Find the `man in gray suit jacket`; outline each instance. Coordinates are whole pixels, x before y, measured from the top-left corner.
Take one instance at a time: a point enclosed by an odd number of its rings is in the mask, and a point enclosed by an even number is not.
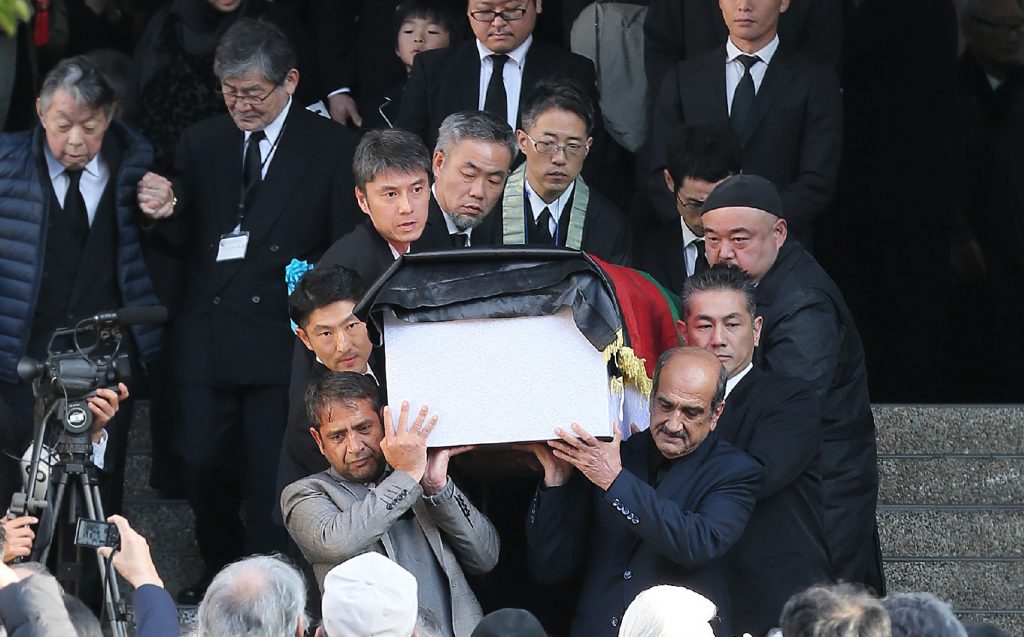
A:
[[[285,526],[313,568],[321,591],[328,570],[350,558],[369,551],[381,552],[411,572],[418,581],[419,606],[432,609],[440,618],[446,637],[469,637],[483,614],[463,572],[486,573],[493,569],[498,560],[499,538],[493,525],[447,477],[450,458],[469,449],[465,447],[427,450],[426,441],[438,418],[427,420],[428,410],[424,405],[409,425],[409,404],[403,403],[395,427],[391,408],[384,407],[382,424],[378,387],[370,377],[351,372],[326,373],[311,383],[306,396],[310,432],[330,466],[328,470],[290,484],[282,493],[281,505]]]

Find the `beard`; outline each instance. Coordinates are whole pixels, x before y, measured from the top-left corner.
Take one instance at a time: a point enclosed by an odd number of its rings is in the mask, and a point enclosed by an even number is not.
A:
[[[479,225],[483,220],[485,215],[481,215],[475,216],[465,215],[453,212],[454,213],[449,213],[453,223],[460,231],[464,231],[472,229]]]

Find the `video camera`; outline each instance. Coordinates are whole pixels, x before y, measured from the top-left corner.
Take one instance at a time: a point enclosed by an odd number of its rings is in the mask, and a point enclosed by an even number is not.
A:
[[[85,400],[101,388],[117,389],[118,383],[129,380],[130,368],[127,352],[121,351],[122,336],[120,327],[137,324],[163,323],[167,316],[166,308],[159,306],[139,306],[101,313],[80,321],[75,327],[56,329],[47,347],[47,359],[42,363],[27,357],[21,359],[16,369],[23,381],[37,383],[34,387],[35,396],[45,402],[64,400],[63,409],[56,409],[56,415],[68,432],[74,434],[83,434],[91,429],[93,416]]]

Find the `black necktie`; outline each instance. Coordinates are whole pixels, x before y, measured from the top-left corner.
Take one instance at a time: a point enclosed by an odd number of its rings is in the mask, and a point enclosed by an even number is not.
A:
[[[462,232],[458,232],[450,235],[452,240],[452,244],[454,248],[463,248],[467,247],[468,243],[468,235]]]
[[[79,247],[84,247],[88,237],[89,229],[88,215],[85,201],[80,189],[80,182],[82,174],[82,170],[66,170],[65,174],[69,177],[69,185],[63,201],[63,209],[66,224]]]
[[[550,223],[553,217],[546,206],[536,220],[535,235],[531,243],[547,245],[554,245],[555,241],[550,231]]]
[[[262,180],[262,160],[260,148],[260,141],[266,138],[265,132],[261,130],[252,133],[249,138],[244,157],[243,180],[245,207],[248,209]]]
[[[696,248],[696,256],[694,262],[694,267],[693,274],[694,276],[698,275],[706,269],[708,265],[706,259],[704,239],[698,239],[693,242],[693,244]]]
[[[751,71],[752,66],[761,60],[757,56],[741,55],[736,58],[744,65],[744,73],[734,92],[730,116],[730,121],[733,129],[737,135],[741,135],[745,129],[755,97],[755,88]]]
[[[492,73],[487,88],[485,97],[484,110],[497,116],[503,120],[507,120],[507,95],[503,79],[503,68],[509,57],[503,54],[492,54],[490,57],[493,63]]]

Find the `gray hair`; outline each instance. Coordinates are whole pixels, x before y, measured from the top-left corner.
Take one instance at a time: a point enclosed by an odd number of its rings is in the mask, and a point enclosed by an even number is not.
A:
[[[218,573],[211,583],[198,609],[197,637],[222,637],[232,635],[245,635],[249,637],[278,637],[295,634],[297,627],[307,625],[305,613],[306,599],[306,587],[302,574],[282,557],[257,555],[245,558],[227,566]]]
[[[258,73],[263,79],[276,85],[283,83],[288,72],[296,66],[296,55],[288,38],[279,28],[267,21],[244,18],[239,20],[224,33],[216,49],[213,68],[214,73],[220,81],[243,76],[252,73]]]
[[[663,367],[676,356],[699,351],[700,352],[706,351],[698,348],[686,346],[681,346],[668,349],[660,355],[655,367],[652,382],[652,398],[657,392]],[[728,378],[728,373],[723,366],[719,365],[719,373],[707,417],[710,418],[718,408],[724,402]]]
[[[381,129],[368,131],[360,141],[354,153],[352,164],[355,186],[365,193],[365,185],[384,172],[412,173],[421,171],[428,175],[430,169],[430,155],[422,140],[416,134],[400,129]]]
[[[85,56],[80,55],[62,60],[47,74],[43,81],[39,95],[41,109],[44,113],[48,111],[56,90],[63,90],[69,94],[76,104],[98,110],[109,115],[112,111],[115,100],[115,93],[99,67]]]
[[[839,584],[834,586],[814,586],[798,593],[788,600],[781,613],[780,623],[784,637],[891,637],[891,621],[882,603],[863,590],[850,584]]]
[[[690,307],[694,294],[710,291],[731,291],[740,294],[746,303],[747,309],[752,319],[756,317],[756,299],[753,279],[739,268],[723,264],[717,264],[694,276],[687,277],[680,295],[684,320],[689,321]]]
[[[419,637],[443,637],[444,633],[443,627],[434,612],[427,607],[419,606],[415,626],[415,634]]]
[[[882,603],[890,617],[893,637],[967,637],[967,632],[948,604],[930,593],[902,593],[891,595],[883,599]]]
[[[462,111],[450,115],[444,119],[438,131],[438,136],[434,151],[445,153],[464,140],[477,140],[505,145],[509,149],[511,161],[516,158],[518,151],[518,144],[514,132],[504,120],[486,111]]]
[[[668,585],[659,585],[644,590],[630,603],[622,617],[619,633],[619,637],[659,637],[665,635],[713,635],[712,622],[717,614],[717,606],[703,595],[684,587]]]

